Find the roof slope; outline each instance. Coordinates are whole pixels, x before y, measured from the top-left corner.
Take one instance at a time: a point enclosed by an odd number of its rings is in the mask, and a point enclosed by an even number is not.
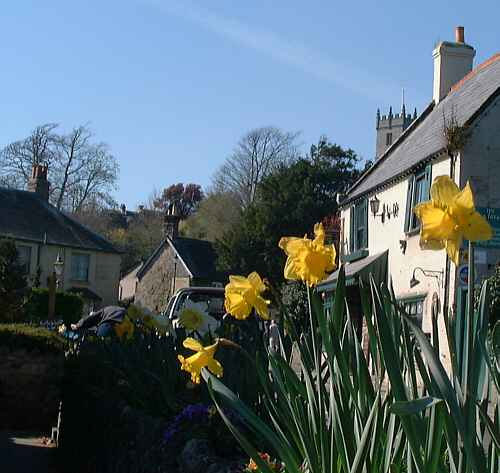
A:
[[[0,188],[0,237],[20,239],[36,242],[102,252],[113,253],[119,252],[109,241],[74,220],[45,201],[33,192]]]
[[[360,197],[371,190],[400,176],[421,162],[442,151],[445,147],[445,140],[443,134],[444,120],[448,121],[453,116],[460,125],[471,122],[484,105],[500,91],[500,54],[497,54],[484,63],[478,66],[463,79],[453,86],[448,95],[435,106],[432,102],[426,110],[350,189],[346,197],[345,203]]]
[[[147,260],[137,273],[137,276],[140,280],[158,258],[165,247],[168,243],[172,247],[194,278],[210,279],[218,275],[216,268],[216,254],[211,242],[203,240],[179,237],[172,240],[168,238],[161,243]]]

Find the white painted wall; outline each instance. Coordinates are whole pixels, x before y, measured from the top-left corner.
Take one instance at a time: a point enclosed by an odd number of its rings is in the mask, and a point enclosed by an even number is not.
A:
[[[393,284],[396,297],[400,299],[417,296],[425,296],[422,328],[425,332],[432,333],[431,307],[432,303],[432,296],[436,292],[442,305],[444,297],[444,277],[442,285],[438,285],[436,278],[424,276],[421,271],[417,271],[416,277],[421,283],[411,289],[409,283],[416,266],[427,270],[440,271],[445,271],[446,251],[425,251],[419,248],[419,233],[406,235],[404,229],[408,183],[407,178],[376,194],[380,202],[380,210],[385,203],[391,210],[396,202],[399,207],[398,215],[382,222],[380,217],[374,217],[369,208],[368,223],[368,247],[369,255],[374,255],[389,249],[388,258],[388,272]],[[446,341],[446,333],[442,313],[438,320],[438,326],[440,341],[442,346],[441,357],[445,366],[449,366],[449,352]],[[439,175],[450,175],[450,160],[446,158],[432,165],[432,179]],[[341,215],[344,220],[344,234],[341,239],[344,243],[346,250],[348,246],[350,225],[349,226],[350,210],[348,208],[343,210]],[[406,241],[407,247],[404,253],[400,246],[400,240]],[[454,283],[450,289],[450,303],[453,304]],[[454,280],[454,270],[450,278]]]

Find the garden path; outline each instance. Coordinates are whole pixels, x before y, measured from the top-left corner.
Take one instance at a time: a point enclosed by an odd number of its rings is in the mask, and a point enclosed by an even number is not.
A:
[[[51,473],[55,470],[51,467],[51,460],[54,450],[43,443],[42,437],[36,434],[21,432],[10,432],[0,431],[0,469],[2,473]]]

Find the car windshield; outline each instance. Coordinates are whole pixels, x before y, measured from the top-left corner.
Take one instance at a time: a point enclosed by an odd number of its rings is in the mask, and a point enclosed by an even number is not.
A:
[[[195,303],[202,311],[217,319],[221,319],[225,312],[224,307],[224,292],[217,293],[211,292],[188,292],[181,295],[178,299],[175,309],[176,317],[188,303]]]

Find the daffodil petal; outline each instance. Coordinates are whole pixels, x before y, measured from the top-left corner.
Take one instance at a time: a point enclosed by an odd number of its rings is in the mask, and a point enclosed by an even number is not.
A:
[[[269,311],[268,304],[271,302],[266,300],[261,297],[258,297],[255,302],[254,306],[256,311],[260,317],[266,320],[269,319]]]
[[[207,367],[210,371],[211,372],[218,377],[222,377],[223,373],[223,368],[221,364],[216,360],[212,358],[208,361],[207,366]]]
[[[238,319],[245,319],[249,316],[251,311],[251,307],[244,298],[242,294],[231,292],[230,293],[226,292],[225,299],[225,305],[226,311]]]
[[[461,238],[458,238],[454,239],[450,239],[446,241],[446,250],[451,260],[457,265],[459,264],[459,256],[460,248],[462,243],[462,239]]]
[[[202,344],[197,340],[193,338],[189,337],[183,341],[183,346],[186,348],[196,352],[200,352],[203,348]]]
[[[433,204],[443,208],[446,207],[451,207],[455,201],[456,197],[460,192],[459,188],[451,178],[443,175],[435,178],[430,191]]]
[[[474,199],[472,190],[468,181],[466,186],[456,195],[452,204],[452,209],[458,208],[464,211],[474,211]]]
[[[421,239],[426,240],[445,240],[456,237],[456,223],[446,211],[434,206],[431,202],[425,202],[416,206],[414,211],[421,222]]]
[[[466,239],[473,241],[483,241],[490,240],[493,236],[493,231],[491,226],[485,218],[477,212],[474,212],[472,216],[468,220],[467,224],[463,228],[463,234]]]
[[[266,286],[257,272],[251,272],[253,273],[249,274],[248,279],[255,290],[260,293],[260,292],[264,292],[266,290]]]

